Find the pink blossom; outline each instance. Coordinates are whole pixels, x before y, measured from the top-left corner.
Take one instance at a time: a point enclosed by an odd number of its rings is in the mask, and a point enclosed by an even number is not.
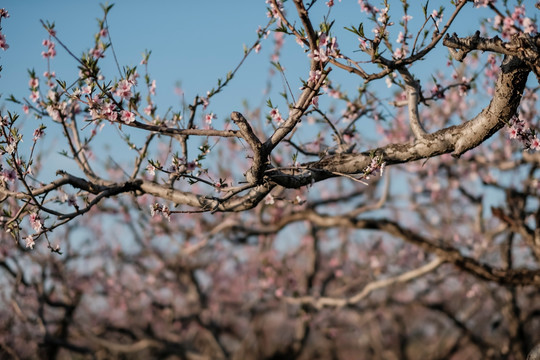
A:
[[[280,11],[283,11],[283,5],[281,1],[282,0],[277,0],[276,3],[278,7],[278,8],[275,7],[273,3],[267,0],[266,3],[270,5],[270,12],[267,13],[267,16],[270,17],[279,18],[279,10]]]
[[[525,19],[524,17],[522,24],[523,28],[523,32],[526,34],[532,34],[534,35],[537,31],[537,27],[536,25],[530,18],[526,17]]]
[[[29,109],[28,105],[24,104],[22,107],[24,113],[27,114],[29,113]]]
[[[196,169],[197,165],[197,162],[193,161],[186,163],[186,168],[188,171],[192,171]]]
[[[131,89],[132,85],[128,80],[122,80],[118,83],[115,94],[120,97],[125,99],[128,100],[132,97],[132,93]]]
[[[10,182],[14,182],[16,179],[17,178],[15,170],[11,169],[9,170],[5,170],[0,174],[0,178],[2,178],[2,180]]]
[[[398,48],[394,51],[393,56],[396,59],[400,59],[404,57],[404,53],[402,48]]]
[[[35,244],[34,239],[32,235],[30,235],[25,238],[25,247],[28,248],[33,249],[33,248]]]
[[[328,43],[328,41],[326,33],[321,33],[319,37],[319,46],[326,46]]]
[[[358,39],[360,43],[360,45],[359,45],[362,49],[366,49],[367,47],[367,43],[365,39],[359,38]]]
[[[437,26],[442,22],[443,15],[438,13],[438,11],[434,9],[431,15],[432,17],[435,21]]]
[[[255,47],[255,52],[258,53],[259,53],[262,47],[260,43],[258,43]]]
[[[441,85],[435,84],[431,89],[431,95],[436,98],[443,98],[445,97],[440,86]]]
[[[326,4],[328,7],[332,7],[334,5],[334,1],[332,0],[330,0],[326,2]]]
[[[509,130],[509,137],[512,139],[516,139],[518,136],[518,129],[514,127],[511,127]]]
[[[274,198],[271,194],[267,194],[265,198],[264,199],[266,205],[273,205],[275,202]]]
[[[39,97],[39,92],[37,91],[32,91],[32,92],[29,98],[30,98],[32,102],[36,103],[38,101]]]
[[[206,124],[210,126],[212,124],[212,120],[217,118],[217,117],[214,113],[210,113],[205,116],[205,120]]]
[[[522,6],[517,6],[514,8],[514,12],[512,14],[512,18],[513,20],[517,20],[519,21],[525,14],[525,9],[524,5],[520,5]]]
[[[37,232],[41,231],[43,228],[43,221],[40,216],[36,213],[32,213],[29,218],[30,224],[33,229]]]
[[[206,109],[209,104],[209,101],[207,97],[206,98],[205,97],[201,98],[201,99],[203,107],[203,110],[207,110]]]
[[[360,6],[362,12],[364,12],[374,14],[376,13],[376,9],[371,5],[369,3],[367,0],[359,0],[358,2]]]
[[[0,31],[0,48],[4,50],[4,51],[8,49],[9,47],[9,46],[6,42],[5,36]]]
[[[540,149],[540,139],[538,137],[534,137],[531,142],[531,146],[530,144],[531,149],[539,151]]]
[[[153,80],[150,87],[149,92],[150,90],[150,94],[155,95],[156,95],[156,80]]]
[[[311,100],[312,105],[316,108],[318,107],[318,102],[319,98],[320,97],[317,96],[313,97],[312,102]]]
[[[104,28],[100,30],[99,35],[100,37],[104,38],[108,36],[108,30],[105,28]]]
[[[129,76],[128,80],[133,86],[137,86],[138,82],[138,79],[140,75],[136,72],[134,72]]]
[[[277,108],[273,108],[272,110],[271,108],[270,114],[271,118],[279,124],[283,122],[284,121],[278,109]]]
[[[88,95],[91,94],[91,87],[87,85],[85,86],[81,89],[81,93],[84,94]]]
[[[403,43],[404,41],[404,36],[403,32],[400,31],[396,40],[397,43]]]
[[[57,121],[57,122],[61,120],[61,114],[59,110],[52,105],[48,105],[46,109],[47,111],[47,112],[53,121]]]
[[[143,111],[144,111],[145,114],[149,116],[151,115],[153,108],[154,107],[150,104],[146,106]]]
[[[150,175],[154,176],[155,174],[156,167],[151,164],[148,164],[146,168],[147,171],[149,175]]]
[[[135,120],[135,114],[132,112],[124,110],[122,110],[121,113],[121,119],[124,123],[129,124],[133,123]]]
[[[92,48],[94,49],[90,50],[90,55],[96,59],[103,58],[105,57],[103,51],[103,49],[99,48]]]
[[[33,134],[33,141],[36,141],[43,136],[44,132],[43,128],[42,127],[35,129],[35,130]]]
[[[333,89],[331,89],[328,91],[328,95],[333,98],[339,99],[341,97],[341,93],[337,90]]]
[[[111,121],[115,121],[117,119],[118,115],[118,114],[116,111],[116,105],[112,103],[108,103],[102,106],[102,115],[106,117],[107,119]]]
[[[308,82],[318,82],[321,77],[322,73],[321,70],[317,70],[313,71],[314,70],[310,71],[309,76]]]
[[[380,11],[377,20],[378,22],[383,23],[388,20],[388,16],[387,14],[389,9],[387,8],[389,7],[386,7]]]

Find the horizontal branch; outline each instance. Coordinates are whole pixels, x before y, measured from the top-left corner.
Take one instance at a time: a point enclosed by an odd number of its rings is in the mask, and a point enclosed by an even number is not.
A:
[[[153,125],[144,123],[137,121],[135,121],[129,124],[123,124],[124,126],[128,126],[145,130],[167,135],[179,135],[186,136],[190,135],[197,136],[205,136],[228,137],[241,137],[239,132],[236,130],[226,130],[204,129],[180,129],[168,127],[164,125]]]

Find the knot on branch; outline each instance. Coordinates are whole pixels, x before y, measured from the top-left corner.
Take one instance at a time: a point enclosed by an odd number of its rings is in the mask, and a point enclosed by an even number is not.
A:
[[[478,48],[480,42],[486,41],[490,40],[480,37],[480,31],[476,31],[476,33],[472,36],[467,37],[463,38],[459,38],[455,32],[450,37],[447,33],[443,41],[443,44],[448,47],[451,54],[453,58],[459,61],[463,61],[466,56],[469,52]],[[501,41],[497,36],[498,41]]]
[[[231,118],[238,127],[242,137],[249,145],[253,152],[253,164],[246,174],[246,180],[252,184],[261,183],[265,172],[268,154],[259,138],[256,135],[248,122],[240,112],[233,111],[231,114]]]

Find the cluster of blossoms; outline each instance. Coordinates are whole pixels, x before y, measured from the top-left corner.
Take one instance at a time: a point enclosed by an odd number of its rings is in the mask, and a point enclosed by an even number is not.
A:
[[[328,37],[326,33],[319,33],[318,45],[319,47],[308,54],[308,57],[316,61],[324,62],[328,61],[330,55],[331,56],[336,57],[340,57],[339,46],[335,37]]]
[[[525,16],[525,6],[521,5],[514,8],[514,12],[509,16],[502,17],[502,16],[496,14],[494,21],[494,26],[497,30],[502,28],[502,37],[508,39],[514,34],[518,33],[517,26],[522,27],[524,33],[527,34],[535,35],[538,30],[536,25],[534,21],[528,17]]]
[[[276,0],[276,3],[278,7],[277,9],[274,4],[271,0],[266,0],[266,4],[269,4],[270,6],[269,12],[267,14],[268,17],[270,18],[274,17],[273,18],[279,19],[279,12],[282,12],[283,13],[284,8],[281,0]]]
[[[89,100],[89,111],[93,121],[94,120],[105,118],[110,121],[115,121],[119,120],[126,124],[130,124],[135,122],[135,113],[127,110],[120,110],[115,103],[109,101],[105,101],[96,95]],[[114,90],[115,95],[123,99],[129,100],[133,97],[132,86],[136,84],[136,74],[129,77],[131,78],[119,81]],[[73,94],[79,96],[82,94],[90,94],[91,90],[89,86],[86,86],[79,92]]]
[[[47,50],[42,52],[42,56],[45,58],[53,58],[56,56],[55,43],[48,39],[44,39],[46,40],[43,40],[42,45],[46,47],[48,49]],[[52,31],[54,30],[49,30]]]
[[[57,101],[52,100],[52,103],[47,106],[46,109],[47,112],[53,121],[61,121],[61,119],[67,117],[69,111],[68,110],[68,103],[64,101],[59,103],[55,102]]]
[[[278,109],[276,108],[272,108],[270,111],[270,117],[279,124],[281,124],[284,120],[281,115]]]
[[[6,42],[5,36],[0,31],[0,48],[4,50],[4,51],[8,49],[9,47],[9,46]],[[3,18],[8,18],[9,16],[9,14],[5,8],[1,8],[3,9],[0,9],[0,19]]]
[[[135,115],[133,112],[125,110],[118,111],[116,104],[109,102],[105,102],[97,96],[93,96],[95,97],[89,101],[90,106],[89,110],[93,120],[101,119],[104,118],[112,122],[117,121],[119,117],[122,122],[126,124],[132,124],[135,120]]]
[[[153,217],[156,215],[161,215],[167,219],[169,222],[170,220],[170,216],[171,212],[168,206],[166,205],[162,205],[158,203],[153,203],[155,204],[150,205],[151,216]]]
[[[510,120],[509,127],[510,127],[508,131],[511,139],[516,139],[523,143],[525,149],[532,149],[538,151],[540,150],[540,140],[537,135],[535,131],[528,126],[525,121],[516,116],[515,116]]]
[[[359,6],[360,4],[361,11],[374,16],[378,11],[378,9],[370,4],[369,3],[367,0],[358,0]]]

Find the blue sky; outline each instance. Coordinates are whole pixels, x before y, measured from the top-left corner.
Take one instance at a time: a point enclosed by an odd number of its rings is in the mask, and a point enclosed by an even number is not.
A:
[[[150,75],[158,81],[158,103],[170,105],[178,104],[178,97],[172,92],[176,82],[180,80],[188,95],[203,94],[214,85],[217,78],[225,75],[242,57],[242,44],[255,41],[257,25],[267,22],[264,2],[250,1],[239,1],[234,5],[227,5],[222,1],[160,1],[154,2],[125,0],[116,2],[109,16],[110,34],[121,65],[139,65],[141,54],[145,49],[151,50]],[[3,67],[0,90],[5,96],[10,93],[27,97],[27,69],[34,68],[39,75],[46,69],[46,63],[40,54],[43,49],[41,42],[47,36],[40,24],[39,19],[54,21],[59,38],[77,55],[92,47],[97,25],[96,19],[103,15],[98,1],[33,1],[7,0],[2,3],[12,16],[2,23],[10,49],[0,54]],[[58,56],[51,62],[59,77],[76,74],[76,62],[66,55],[65,51],[57,46]],[[104,62],[104,73],[117,77],[110,55]],[[245,94],[249,94],[254,86],[244,80]],[[259,84],[259,93],[264,83],[263,77]]]
[[[173,90],[176,82],[180,80],[189,100],[197,93],[203,94],[214,85],[218,77],[222,77],[237,64],[242,55],[243,44],[250,44],[254,41],[257,27],[267,22],[265,0],[224,1],[220,0],[198,1],[168,1],[118,0],[109,16],[110,34],[121,65],[137,65],[145,48],[153,51],[149,69],[151,76],[157,80],[158,90],[157,103],[163,107],[178,104],[178,99]],[[20,97],[28,95],[26,70],[33,67],[39,75],[46,69],[46,63],[40,55],[43,48],[41,42],[47,36],[39,21],[41,19],[55,22],[58,36],[78,56],[93,45],[93,36],[97,28],[96,19],[102,16],[98,1],[57,0],[53,1],[29,0],[3,0],[3,6],[10,12],[11,18],[2,20],[3,31],[10,46],[9,51],[0,53],[0,61],[4,68],[0,82],[0,93],[6,95],[12,93]],[[228,106],[228,110],[216,109],[217,114],[224,110],[227,114],[241,105],[244,98],[260,98],[267,78],[268,56],[272,46],[271,41],[266,41],[260,54],[252,55],[229,90],[217,100],[216,106]],[[292,39],[287,39],[283,63],[291,79],[296,81],[300,76],[305,77],[307,59]],[[331,10],[338,20],[336,28],[353,25],[365,20],[365,15],[361,14],[357,1],[344,0]],[[75,76],[77,63],[58,47],[58,56],[51,62],[59,77]],[[475,29],[480,12],[469,7],[460,22],[452,29],[465,35]],[[357,45],[356,36],[349,34],[339,39],[341,48],[355,49]],[[117,76],[110,55],[103,63],[105,75]],[[327,9],[322,0],[315,5],[314,18],[321,19]],[[411,1],[412,5],[409,11],[418,21],[423,16],[420,11],[420,2]],[[435,9],[447,1],[431,1],[430,9]],[[401,11],[400,2],[396,1],[395,9]],[[359,79],[353,79],[354,83],[360,83]]]

